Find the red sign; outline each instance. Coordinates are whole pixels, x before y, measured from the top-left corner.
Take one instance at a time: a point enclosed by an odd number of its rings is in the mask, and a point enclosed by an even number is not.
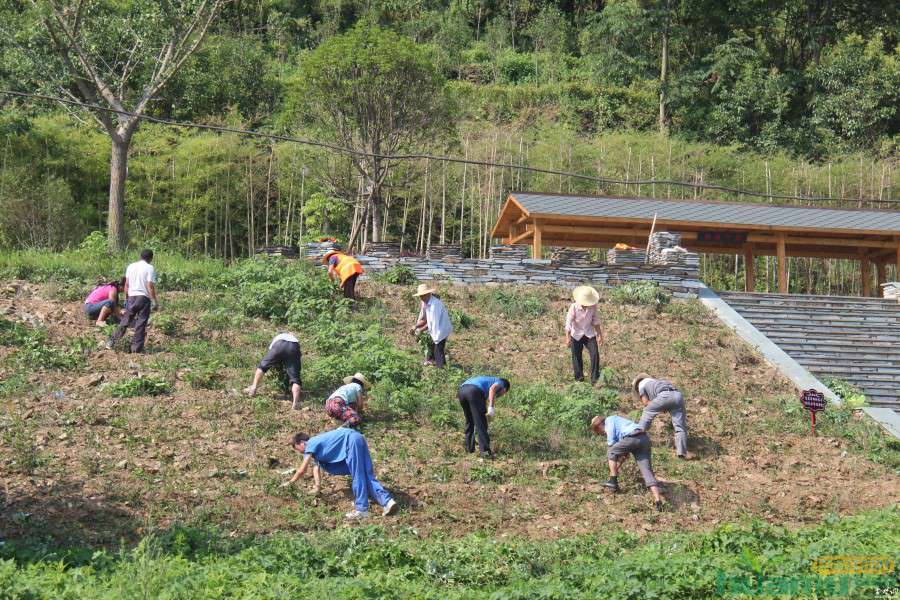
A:
[[[808,410],[815,412],[824,410],[827,404],[824,394],[813,389],[801,391],[800,400],[802,405]]]
[[[801,392],[800,397],[800,402],[806,409],[810,411],[811,419],[811,431],[812,435],[815,435],[815,430],[816,412],[823,411],[825,408],[827,403],[824,394],[813,389],[809,389]]]

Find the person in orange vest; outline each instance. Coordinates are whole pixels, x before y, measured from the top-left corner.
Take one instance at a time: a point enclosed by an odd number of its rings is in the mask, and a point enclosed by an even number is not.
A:
[[[333,250],[325,254],[323,258],[323,263],[328,265],[328,275],[333,281],[336,277],[340,279],[340,285],[345,297],[352,300],[356,301],[355,288],[356,282],[358,278],[363,272],[361,264],[353,257],[338,251]]]

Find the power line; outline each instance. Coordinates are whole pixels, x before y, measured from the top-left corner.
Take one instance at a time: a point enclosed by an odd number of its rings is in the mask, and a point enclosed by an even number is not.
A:
[[[507,163],[501,163],[448,156],[442,156],[422,153],[391,155],[366,152],[326,142],[230,127],[175,120],[146,115],[42,94],[0,90],[0,94],[17,97],[44,100],[92,110],[116,114],[174,127],[191,128],[275,140],[322,148],[350,155],[393,161],[414,160],[430,160],[489,167],[515,169],[522,171],[567,177],[597,183],[620,185],[665,185],[717,191],[758,198],[818,202],[864,203],[890,205],[900,204],[900,200],[776,194],[740,189],[722,185],[662,179],[641,179],[637,180],[608,178],[558,170]]]

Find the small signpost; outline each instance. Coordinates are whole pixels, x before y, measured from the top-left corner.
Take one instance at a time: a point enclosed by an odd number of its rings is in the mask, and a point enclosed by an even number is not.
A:
[[[801,392],[800,397],[800,402],[806,409],[810,411],[811,417],[811,432],[814,437],[815,434],[815,429],[816,413],[825,409],[827,402],[823,393],[819,392],[814,389],[809,389]]]

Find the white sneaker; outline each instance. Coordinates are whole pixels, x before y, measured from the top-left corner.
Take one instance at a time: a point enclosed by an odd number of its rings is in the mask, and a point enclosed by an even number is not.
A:
[[[395,500],[391,499],[383,508],[383,516],[388,516],[396,513],[397,509],[399,508]]]
[[[356,521],[367,519],[369,516],[369,510],[361,511],[354,509],[354,510],[345,514],[345,518],[349,520],[358,520]]]

